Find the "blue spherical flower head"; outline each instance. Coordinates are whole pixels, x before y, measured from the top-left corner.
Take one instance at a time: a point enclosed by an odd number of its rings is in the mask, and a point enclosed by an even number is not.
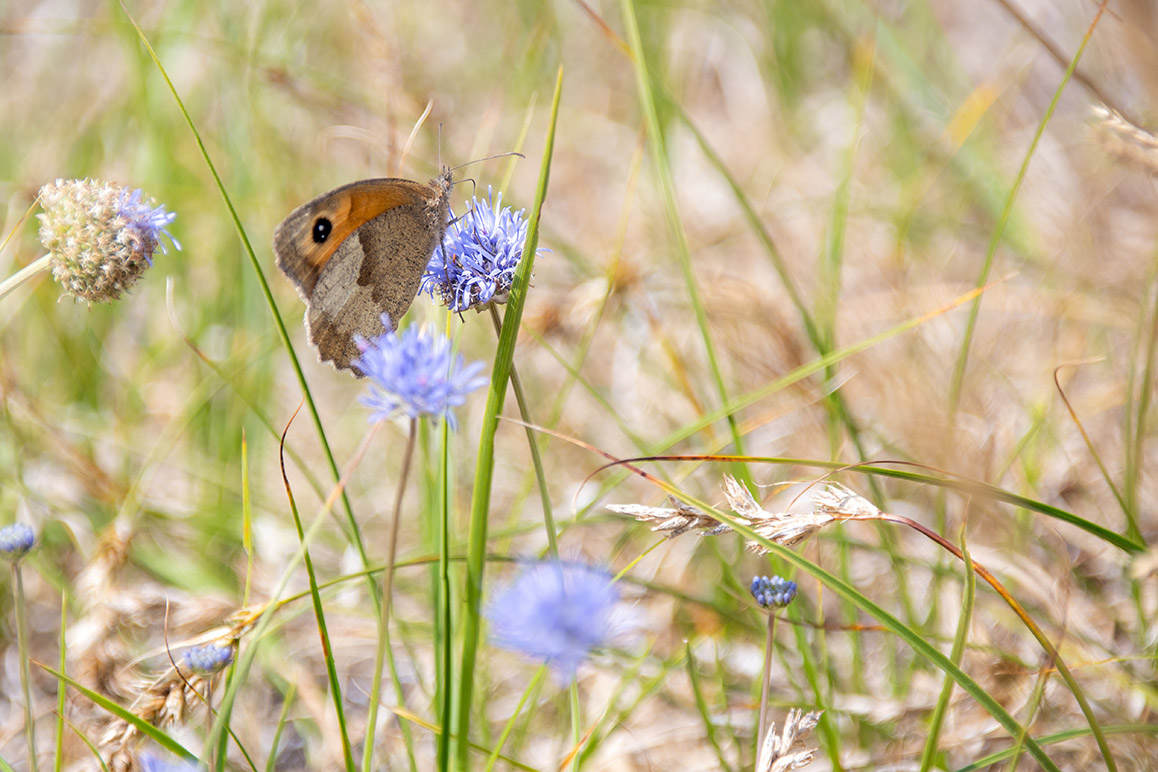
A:
[[[444,336],[411,326],[399,335],[394,333],[388,316],[383,314],[385,333],[368,341],[359,336],[355,339],[362,354],[352,364],[369,378],[370,393],[361,398],[361,402],[374,411],[370,418],[371,422],[383,420],[398,412],[413,418],[422,416],[445,417],[452,429],[455,425],[452,408],[464,404],[467,394],[488,382],[481,373],[483,366],[480,361],[466,365],[463,355],[452,355],[450,340]]]
[[[142,772],[196,772],[201,769],[197,764],[176,759],[170,760],[163,759],[149,752],[145,752],[136,756],[137,768]]]
[[[112,301],[136,283],[150,265],[155,251],[167,252],[161,236],[170,240],[177,250],[180,246],[167,229],[177,215],[146,201],[141,189],[131,190],[118,184],[87,179],[83,180],[59,180],[40,189],[39,199],[44,211],[40,216],[40,240],[50,256],[53,275],[68,294],[90,303]]]
[[[763,608],[775,607],[785,607],[795,598],[797,591],[796,583],[778,576],[768,577],[753,577],[750,590],[758,605]]]
[[[455,312],[482,307],[491,302],[503,303],[507,299],[526,241],[527,223],[523,218],[524,210],[512,211],[510,207],[501,207],[502,193],[493,204],[490,188],[486,200],[473,198],[469,211],[448,228],[441,245],[436,248],[422,280],[421,291],[441,298],[443,304]]]
[[[0,558],[12,561],[20,560],[30,552],[35,544],[35,533],[31,527],[21,523],[17,523],[0,529]]]
[[[203,675],[212,675],[222,670],[232,662],[234,657],[234,650],[232,646],[220,646],[213,644],[202,645],[185,651],[183,656],[186,666],[196,673]]]
[[[607,572],[582,564],[541,561],[530,565],[487,605],[486,615],[491,624],[491,640],[498,646],[520,652],[529,658],[547,663],[561,680],[574,678],[578,665],[586,659],[592,649],[606,644],[618,630],[615,612],[620,592]]]

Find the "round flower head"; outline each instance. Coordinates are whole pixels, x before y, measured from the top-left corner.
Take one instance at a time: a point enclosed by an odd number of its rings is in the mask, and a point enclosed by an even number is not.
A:
[[[32,528],[24,524],[18,523],[0,529],[0,558],[12,561],[20,560],[31,551],[35,543],[35,533]]]
[[[427,415],[446,418],[452,429],[455,425],[452,408],[463,404],[467,394],[488,382],[481,374],[483,366],[479,361],[466,366],[463,355],[452,355],[450,340],[442,335],[429,333],[412,326],[399,335],[392,332],[389,317],[383,314],[385,333],[368,341],[359,336],[355,340],[362,354],[352,364],[369,378],[370,393],[361,398],[361,403],[374,410],[369,420],[376,423],[400,411],[411,418]]]
[[[196,673],[203,675],[211,675],[222,670],[233,661],[234,653],[233,646],[218,646],[214,644],[208,644],[203,646],[195,647],[184,652],[183,658],[186,666]]]
[[[529,566],[487,605],[486,615],[491,624],[491,637],[495,644],[549,664],[559,678],[573,678],[579,664],[585,660],[593,648],[607,644],[620,627],[615,612],[620,592],[606,572],[583,564],[540,561]]]
[[[473,308],[480,308],[491,302],[506,302],[524,247],[527,234],[527,223],[523,219],[523,210],[512,212],[511,207],[501,207],[501,192],[493,205],[489,188],[487,201],[474,198],[467,213],[448,228],[441,244],[435,250],[422,280],[421,290],[435,297],[436,293],[450,310],[460,312]]]
[[[152,265],[152,256],[157,249],[167,252],[160,236],[166,236],[178,250],[181,246],[166,230],[177,216],[161,206],[154,207],[144,201],[141,189],[131,190],[117,184],[87,180],[58,180],[41,188],[39,198],[44,211],[40,216],[40,238],[43,246],[50,253],[53,276],[70,295],[90,303],[115,300],[138,280],[145,269]]]
[[[137,768],[141,772],[196,772],[202,768],[195,763],[179,760],[165,760],[149,752],[145,752],[136,756]]]
[[[775,575],[771,578],[758,576],[753,578],[750,589],[753,596],[760,607],[767,608],[772,606],[785,607],[795,598],[797,591],[796,583]]]

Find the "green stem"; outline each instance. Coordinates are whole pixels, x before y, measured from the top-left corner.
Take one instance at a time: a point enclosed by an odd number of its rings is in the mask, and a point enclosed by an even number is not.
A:
[[[31,697],[28,632],[24,591],[19,559],[13,561],[11,567],[13,580],[14,608],[16,619],[20,674],[25,716],[25,731],[31,772],[38,772],[35,735],[34,712]]]
[[[451,603],[449,523],[449,425],[444,421],[442,425],[441,493],[439,529],[438,598],[438,614],[441,621],[441,654],[439,688],[440,699],[440,731],[438,743],[439,772],[448,772],[450,763],[450,747],[453,704],[453,645]]]
[[[417,418],[411,418],[407,443],[404,453],[402,469],[397,487],[393,510],[393,517],[388,546],[388,554],[383,576],[382,602],[379,623],[378,648],[370,696],[370,701],[364,750],[363,768],[364,772],[371,772],[374,743],[374,734],[380,701],[381,685],[389,639],[388,632],[394,570],[396,559],[399,526],[401,518],[401,507],[415,447],[417,434]]]
[[[187,125],[226,208],[256,277],[264,299],[303,393],[304,398],[328,464],[335,480],[340,480],[340,471],[332,449],[329,443],[312,393],[305,378],[300,361],[293,347],[261,265],[231,199],[202,138],[185,105],[150,42],[124,2],[120,0],[121,7],[165,82]],[[348,495],[343,488],[341,496],[351,539],[358,551],[363,566],[367,571],[367,579],[372,602],[376,610],[380,609],[381,601],[378,586],[369,572],[371,566]]]
[[[768,619],[760,703],[759,716],[757,730],[757,739],[756,748],[758,753],[763,744],[764,736],[767,730],[767,706],[770,689],[772,660],[774,648],[774,632],[776,617],[774,613],[769,613]]]
[[[1095,26],[1100,18],[1104,9],[1103,3],[1068,67],[1045,113],[1042,117],[1007,197],[997,224],[991,236],[984,262],[976,282],[978,288],[986,284],[996,259],[996,251],[1004,236],[1006,227],[1013,211],[1013,206],[1044,132],[1055,111],[1067,84],[1075,71],[1090,40]],[[979,295],[972,303],[964,335],[951,379],[949,401],[951,419],[955,422],[960,402],[964,378],[983,296]],[[1099,746],[1109,766],[1114,766],[1108,755],[1108,749],[1099,737]]]
[[[512,713],[510,718],[496,741],[484,768],[484,772],[492,772],[500,756],[502,749],[513,730],[519,717],[522,713],[524,707],[548,671],[547,665],[543,665],[538,669],[522,695],[518,704]]]
[[[649,139],[649,145],[659,181],[669,226],[676,243],[676,254],[685,285],[685,289],[699,329],[708,363],[708,369],[721,403],[728,404],[728,394],[714,344],[711,337],[706,308],[703,303],[693,269],[691,251],[678,207],[664,136],[658,115],[653,83],[648,69],[641,35],[633,0],[622,0],[622,10],[628,42],[631,50],[640,102]],[[744,446],[737,419],[729,413],[725,418],[729,429],[736,455],[744,456]],[[754,489],[747,467],[741,464],[737,470],[737,476],[750,489]]]
[[[535,257],[543,205],[547,189],[561,94],[563,70],[559,68],[538,185],[528,224],[528,235],[512,286],[498,343],[479,443],[472,496],[463,618],[463,651],[459,682],[460,694],[458,706],[455,769],[466,772],[469,765],[471,708],[475,667],[482,630],[481,607],[495,450],[495,437],[511,373],[517,336]]]
[[[553,516],[553,510],[536,434],[527,399],[517,372],[517,368],[512,364],[510,378],[520,415],[524,423],[535,475],[538,483],[549,550],[553,559],[558,560],[557,532]],[[490,315],[497,333],[501,334],[502,324],[493,302],[490,306]]]
[[[572,761],[571,768],[572,772],[578,772],[581,758],[580,745],[582,738],[582,723],[581,708],[577,683],[577,679],[573,677],[570,682],[569,697],[571,716],[572,738],[572,748],[571,755]]]
[[[51,262],[51,254],[46,254],[18,271],[0,283],[0,300],[26,282],[49,269]]]

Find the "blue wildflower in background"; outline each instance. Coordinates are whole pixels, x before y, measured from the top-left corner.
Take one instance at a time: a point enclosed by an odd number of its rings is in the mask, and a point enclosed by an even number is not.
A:
[[[148,203],[141,189],[131,190],[115,183],[86,180],[58,180],[41,188],[38,198],[44,210],[40,217],[40,241],[49,254],[53,276],[68,294],[90,303],[112,301],[134,285],[149,266],[156,251],[167,252],[161,236],[169,239],[178,251],[180,246],[167,229],[177,216],[163,207]]]
[[[202,768],[195,763],[179,760],[165,760],[149,752],[139,754],[136,758],[137,768],[142,772],[196,772]]]
[[[620,627],[615,614],[620,592],[607,572],[583,564],[558,562],[548,560],[531,564],[489,603],[485,613],[491,624],[491,638],[496,645],[519,652],[532,659],[548,663],[559,677],[566,679],[574,678],[578,665],[586,659],[592,649],[607,644]]]
[[[193,671],[201,675],[211,675],[220,671],[230,664],[234,657],[234,650],[232,646],[220,646],[213,644],[208,644],[203,646],[195,647],[184,652],[183,658],[186,665]]]
[[[763,608],[787,606],[795,597],[797,593],[797,587],[796,583],[778,576],[768,577],[757,576],[752,579],[750,590],[758,605]]]
[[[499,303],[506,302],[526,241],[527,223],[523,218],[524,210],[512,211],[510,207],[501,207],[502,193],[493,205],[489,187],[487,200],[474,199],[468,212],[449,227],[440,246],[435,250],[422,281],[421,289],[433,298],[437,295],[450,310],[460,312],[473,308],[480,308],[493,301]]]
[[[0,529],[0,558],[13,561],[21,559],[31,551],[35,544],[35,533],[31,527],[21,523],[17,523]]]
[[[451,408],[463,405],[467,394],[488,382],[481,374],[483,363],[476,362],[466,365],[463,356],[451,354],[451,341],[443,335],[424,331],[412,326],[400,334],[394,333],[388,316],[383,314],[385,333],[368,341],[359,336],[356,341],[362,354],[352,364],[369,378],[370,393],[361,398],[361,402],[374,411],[370,418],[371,422],[383,420],[398,412],[413,418],[422,416],[445,417],[452,428],[456,425]]]

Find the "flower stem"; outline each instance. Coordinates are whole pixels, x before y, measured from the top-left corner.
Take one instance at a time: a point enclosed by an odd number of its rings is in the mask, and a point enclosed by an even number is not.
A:
[[[371,772],[375,730],[381,686],[389,638],[388,632],[394,569],[396,558],[398,534],[401,515],[401,507],[417,437],[417,418],[411,418],[408,438],[394,504],[387,560],[383,573],[382,610],[379,623],[378,649],[372,684],[363,763],[364,772]]]
[[[571,680],[569,690],[573,747],[572,751],[571,768],[572,772],[578,772],[581,758],[582,726],[582,719],[577,680],[574,676]]]
[[[12,565],[14,604],[17,630],[18,650],[20,665],[20,677],[23,694],[25,717],[25,733],[28,747],[29,769],[33,772],[38,772],[35,736],[34,712],[31,697],[28,632],[27,618],[21,568],[18,560],[13,560]]]
[[[49,268],[51,261],[51,254],[46,254],[18,271],[0,283],[0,298],[4,297],[15,289]]]
[[[762,748],[766,726],[767,706],[770,689],[772,657],[774,646],[774,631],[776,619],[776,614],[770,613],[768,617],[768,621],[761,692],[759,716],[757,730],[757,749]]]
[[[453,644],[451,606],[449,519],[450,504],[449,499],[449,426],[442,421],[440,471],[442,478],[439,488],[441,496],[439,511],[438,613],[441,624],[441,638],[442,654],[439,689],[441,697],[440,714],[441,730],[438,741],[438,770],[446,772],[450,769],[450,748],[454,684],[453,679]]]
[[[493,748],[484,768],[484,772],[492,772],[499,758],[503,747],[516,725],[517,721],[530,697],[533,695],[548,671],[547,665],[542,665],[536,672],[534,676],[524,691],[519,701],[499,736],[493,743]]]
[[[528,425],[525,429],[541,498],[545,527],[549,550],[552,557],[557,560],[559,556],[552,506],[535,432],[529,425],[533,424],[527,400],[515,364],[511,364],[510,380],[516,399],[522,421]],[[497,334],[501,334],[502,324],[497,312],[495,304],[491,303],[489,307],[491,317]]]

